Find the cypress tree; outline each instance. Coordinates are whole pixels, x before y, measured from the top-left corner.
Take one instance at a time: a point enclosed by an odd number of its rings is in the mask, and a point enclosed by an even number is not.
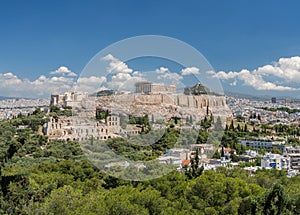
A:
[[[248,132],[247,124],[245,124],[244,127],[244,132]]]
[[[232,119],[229,129],[232,130],[236,129],[234,127],[234,123]]]

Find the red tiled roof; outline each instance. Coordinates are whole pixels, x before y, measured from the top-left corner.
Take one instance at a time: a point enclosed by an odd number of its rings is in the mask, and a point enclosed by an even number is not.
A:
[[[182,163],[182,165],[189,165],[190,164],[190,160],[183,160]]]
[[[237,150],[230,148],[224,148],[224,152],[229,152],[233,151],[233,152]],[[218,149],[219,153],[222,149],[222,147],[219,147]]]

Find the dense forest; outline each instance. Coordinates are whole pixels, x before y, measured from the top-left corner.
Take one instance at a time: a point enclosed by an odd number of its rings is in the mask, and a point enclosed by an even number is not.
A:
[[[41,126],[49,119],[42,111],[36,111],[28,117],[20,116],[16,119],[0,121],[0,151],[1,171],[0,214],[119,214],[201,214],[300,214],[300,175],[288,179],[286,171],[268,170],[260,170],[254,175],[240,168],[230,169],[220,168],[216,171],[198,171],[195,175],[187,171],[180,173],[175,170],[162,177],[144,181],[126,181],[111,176],[99,170],[88,160],[77,142],[50,141],[40,132]],[[108,145],[115,150],[133,160],[144,160],[157,158],[166,148],[171,148],[178,137],[178,132],[175,128],[169,130],[159,143],[152,146],[139,146],[134,148],[129,144],[121,140],[109,140]],[[221,144],[238,149],[238,153],[242,153],[245,149],[237,144],[237,135],[246,135],[247,129],[234,132],[234,126],[226,129]],[[192,132],[181,138],[180,143],[184,145],[191,138],[196,138],[198,143],[204,143],[208,136],[206,130],[202,130],[196,135]]]

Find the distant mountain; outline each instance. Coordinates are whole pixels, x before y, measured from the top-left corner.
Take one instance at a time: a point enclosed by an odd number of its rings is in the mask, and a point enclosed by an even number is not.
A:
[[[0,94],[0,100],[14,99],[27,99],[32,100],[30,99],[35,99],[37,98],[33,98],[19,97],[13,97],[1,96]]]
[[[230,97],[241,98],[252,100],[261,101],[270,101],[272,97],[276,97],[277,100],[284,100],[288,99],[293,100],[298,100],[295,98],[293,98],[289,96],[280,96],[264,95],[252,95],[240,93],[234,92],[224,91],[225,95]]]
[[[0,100],[13,99],[15,98],[13,97],[0,96]]]

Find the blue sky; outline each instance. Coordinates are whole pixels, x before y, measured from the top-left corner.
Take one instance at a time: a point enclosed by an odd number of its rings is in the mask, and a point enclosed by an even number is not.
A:
[[[115,42],[129,37],[148,34],[169,36],[183,41],[194,47],[206,57],[216,71],[231,71],[240,72],[243,68],[251,71],[259,67],[277,62],[282,58],[288,59],[295,56],[300,56],[300,30],[299,26],[300,12],[300,1],[258,1],[254,0],[248,1],[239,0],[233,1],[143,1],[139,0],[123,1],[62,1],[8,1],[2,0],[0,6],[0,74],[10,73],[22,80],[28,78],[30,82],[37,79],[42,75],[48,76],[50,72],[64,66],[73,72],[79,74],[87,63],[98,51]],[[233,85],[234,80],[229,80],[223,76],[224,88],[233,91],[240,85]],[[284,83],[276,78],[277,84],[297,88],[300,82]],[[253,89],[253,93],[262,94],[277,94],[277,91]],[[298,95],[299,91],[280,90],[279,94]],[[0,94],[6,93],[4,88],[0,88]],[[247,91],[249,86],[243,88],[241,84],[242,91]],[[241,78],[236,74],[233,79]],[[290,80],[285,77],[284,81]],[[293,62],[299,60],[294,58]]]

